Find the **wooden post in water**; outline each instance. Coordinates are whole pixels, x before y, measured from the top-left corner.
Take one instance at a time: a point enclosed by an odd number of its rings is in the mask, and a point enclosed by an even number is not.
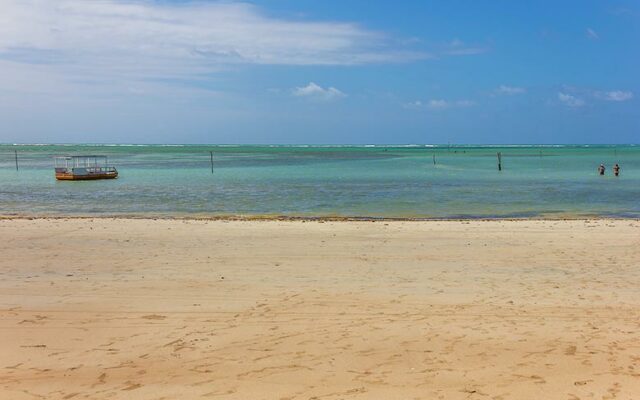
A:
[[[210,159],[211,167],[211,171],[212,175],[214,173],[213,158],[213,153],[214,152],[210,151]]]
[[[18,164],[18,157],[17,150],[14,150],[15,156],[15,163],[16,171],[20,170],[19,169]]]
[[[498,165],[498,170],[500,171],[502,170],[501,157],[501,152],[499,152],[497,153]]]
[[[436,161],[435,154],[433,154],[433,164],[436,165]]]

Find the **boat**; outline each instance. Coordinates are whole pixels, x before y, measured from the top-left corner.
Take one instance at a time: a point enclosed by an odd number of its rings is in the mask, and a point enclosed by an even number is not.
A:
[[[108,165],[108,161],[106,156],[94,155],[80,155],[78,156],[65,156],[55,157],[55,176],[57,180],[87,180],[110,179],[114,179],[118,177],[118,172],[115,167]]]

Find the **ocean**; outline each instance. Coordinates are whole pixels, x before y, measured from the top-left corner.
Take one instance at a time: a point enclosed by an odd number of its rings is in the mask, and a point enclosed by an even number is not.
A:
[[[0,214],[4,216],[18,215],[37,216],[130,216],[176,217],[263,216],[397,218],[511,218],[640,217],[640,146],[628,145],[483,146],[465,145],[285,146],[219,145],[0,145]],[[82,181],[55,181],[53,166],[54,155],[105,154],[121,174],[117,180]],[[611,170],[615,162],[621,164],[621,177],[614,177]],[[607,166],[606,176],[598,176],[596,169],[601,162]],[[502,154],[502,172],[497,169],[497,152]],[[14,150],[18,153],[18,172],[15,167]],[[209,153],[213,151],[213,173]]]

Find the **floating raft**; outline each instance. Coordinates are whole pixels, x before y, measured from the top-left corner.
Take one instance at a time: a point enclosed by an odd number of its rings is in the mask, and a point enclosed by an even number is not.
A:
[[[95,155],[87,155],[83,156],[69,156],[55,157],[55,176],[57,180],[87,180],[110,179],[114,179],[118,177],[118,172],[115,167],[108,166],[107,157]]]

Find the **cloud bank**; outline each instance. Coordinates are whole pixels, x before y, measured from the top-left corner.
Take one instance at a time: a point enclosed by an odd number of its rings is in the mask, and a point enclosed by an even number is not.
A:
[[[385,34],[366,29],[354,23],[282,19],[269,16],[253,5],[229,2],[202,2],[170,3],[162,1],[106,0],[96,1],[74,0],[1,0],[0,5],[0,73],[5,73],[10,64],[43,68],[77,76],[98,76],[148,78],[176,78],[198,74],[206,74],[236,64],[281,65],[351,65],[406,62],[427,57],[424,53],[404,49]]]

